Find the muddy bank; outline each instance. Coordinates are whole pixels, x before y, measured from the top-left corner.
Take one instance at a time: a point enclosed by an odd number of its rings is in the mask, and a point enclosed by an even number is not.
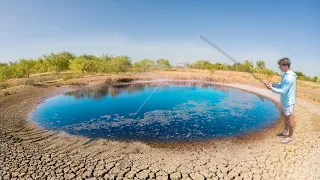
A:
[[[0,127],[1,131],[0,138],[0,179],[16,178],[27,179],[85,179],[89,178],[104,179],[230,179],[246,179],[250,178],[263,179],[312,179],[318,179],[320,175],[320,118],[311,104],[299,99],[295,110],[296,128],[294,141],[286,145],[280,144],[281,138],[274,136],[281,128],[281,123],[256,134],[249,138],[227,139],[219,141],[204,142],[186,145],[177,144],[173,145],[163,144],[152,145],[139,142],[122,142],[99,139],[94,141],[84,137],[68,135],[62,132],[52,132],[36,126],[31,122],[26,120],[27,115],[43,100],[58,94],[79,88],[47,86],[38,87],[26,86],[21,92],[0,99]],[[228,85],[260,94],[277,101],[278,97],[270,91],[246,85],[233,84]],[[100,83],[93,83],[84,88],[92,88]]]

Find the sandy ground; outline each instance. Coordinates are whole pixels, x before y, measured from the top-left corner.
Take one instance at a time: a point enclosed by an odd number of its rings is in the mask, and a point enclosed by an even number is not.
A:
[[[31,111],[46,98],[75,89],[70,87],[58,87],[52,86],[25,86],[20,88],[17,93],[0,99],[0,179],[140,179],[192,179],[196,180],[209,179],[320,179],[320,109],[315,105],[300,98],[295,108],[295,115],[296,125],[294,142],[284,145],[279,142],[283,139],[274,135],[282,129],[281,119],[275,126],[253,134],[244,137],[185,144],[148,144],[141,142],[120,142],[101,139],[93,140],[84,137],[68,135],[62,132],[53,132],[36,126],[30,121],[26,119]],[[230,86],[261,94],[277,102],[279,101],[279,96],[261,87],[261,85],[245,85],[238,79],[239,84],[222,81]],[[90,80],[89,86],[95,86],[103,81],[105,77],[98,77],[96,81]],[[184,75],[184,79],[194,79]],[[178,75],[172,79],[180,79]],[[215,79],[208,79],[215,82]]]

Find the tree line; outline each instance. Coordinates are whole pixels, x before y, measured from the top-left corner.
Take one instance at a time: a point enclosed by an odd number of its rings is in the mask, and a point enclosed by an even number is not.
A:
[[[185,65],[189,68],[199,69],[218,70],[232,71],[243,72],[249,72],[254,73],[265,74],[268,76],[276,75],[280,76],[279,72],[275,72],[270,69],[268,69],[264,61],[260,60],[256,61],[255,65],[252,61],[247,60],[243,63],[234,63],[233,65],[217,63],[213,64],[208,61],[204,60],[199,60],[194,63]],[[294,71],[297,75],[297,79],[306,81],[319,82],[320,84],[320,78],[319,80],[317,75],[312,78],[298,71]]]
[[[203,60],[199,60],[192,64],[187,64],[187,67],[195,69],[199,69],[218,70],[232,71],[243,72],[248,72],[264,74],[270,75],[280,75],[276,72],[272,71],[272,70],[267,68],[265,62],[261,60],[257,61],[255,67],[255,64],[251,61],[246,60],[244,63],[235,63],[231,65],[227,64],[215,63],[213,64],[208,61]]]
[[[127,56],[118,56],[104,55],[100,56],[90,55],[85,54],[77,56],[69,52],[64,51],[57,53],[51,53],[48,55],[44,55],[36,59],[20,59],[19,61],[6,63],[0,63],[0,80],[3,81],[12,78],[17,78],[28,77],[32,74],[51,72],[58,74],[63,71],[70,70],[74,72],[81,73],[115,73],[133,71],[148,71],[156,69],[161,69],[168,70],[172,68],[168,60],[164,59],[159,59],[155,61],[148,59],[144,59],[138,62],[132,64],[132,60]]]
[[[44,73],[49,72],[53,72],[57,74],[63,71],[70,70],[73,72],[85,74],[86,73],[114,73],[134,71],[137,72],[143,72],[155,70],[172,70],[173,67],[167,59],[159,59],[155,61],[150,59],[146,59],[133,63],[130,57],[126,56],[119,56],[105,55],[99,56],[84,54],[77,56],[75,54],[65,51],[62,52],[46,54],[36,59],[21,59],[18,61],[6,63],[0,63],[0,81],[4,81],[11,78],[17,78],[28,77],[32,74]],[[236,63],[232,65],[217,63],[211,63],[205,60],[199,60],[195,62],[186,64],[187,68],[197,69],[220,70],[245,72],[246,71],[264,74],[270,76],[279,74],[267,68],[264,61],[259,60],[255,64],[251,61],[246,60],[244,63]],[[318,77],[311,78],[300,72],[296,72],[298,76],[298,79],[317,82],[318,81]]]

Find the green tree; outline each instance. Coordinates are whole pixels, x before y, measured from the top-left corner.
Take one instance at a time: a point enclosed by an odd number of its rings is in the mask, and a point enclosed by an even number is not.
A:
[[[33,67],[34,67],[36,63],[37,62],[31,59],[20,59],[20,60],[16,65],[15,67],[16,69],[18,75],[19,73],[18,77],[29,77],[30,75],[33,71]]]
[[[4,67],[9,65],[6,63],[0,63],[0,67]]]
[[[254,72],[254,67],[253,62],[247,60],[242,64],[242,68],[243,67],[245,71]]]
[[[83,55],[78,56],[80,57],[87,60],[94,60],[97,61],[102,59],[94,55],[83,54]]]
[[[305,76],[302,72],[297,71],[295,72],[298,77]]]
[[[8,79],[13,77],[14,74],[12,70],[13,70],[11,66],[7,65],[3,65],[3,63],[0,67],[0,81],[4,81]]]
[[[264,61],[260,60],[256,62],[256,67],[262,70],[267,68],[266,67],[266,66]]]
[[[94,72],[98,72],[99,68],[98,67],[99,62],[99,58],[93,55],[88,55],[84,54],[84,55],[79,56],[74,59],[75,60],[70,61],[70,63],[69,67],[72,71],[77,72],[81,72],[83,75],[85,72],[89,73]]]
[[[101,56],[101,60],[103,61],[107,61],[107,62],[112,60],[113,58],[113,56],[111,55],[107,55],[105,54]]]
[[[113,56],[111,55],[107,55],[105,54],[100,57],[97,57],[96,60],[97,72],[104,73],[108,73],[112,72],[112,68],[110,66],[110,62],[113,58]]]
[[[212,65],[209,61],[205,60],[199,60],[195,62],[196,63],[191,64],[191,68],[196,69],[208,69],[212,68]]]
[[[266,68],[265,62],[261,60],[260,60],[256,62],[256,70],[258,73],[262,73]]]
[[[16,60],[15,62],[9,62],[8,68],[9,67],[7,70],[10,70],[11,76],[10,74],[10,78],[22,78],[23,76],[22,72],[20,70],[19,64]]]
[[[318,82],[318,76],[314,76],[312,79],[313,82]]]
[[[193,64],[187,63],[184,65],[188,68],[193,68],[192,65]]]
[[[113,58],[109,63],[111,70],[111,72],[117,72],[115,73],[122,72],[127,72],[131,66],[131,62],[132,60],[127,56],[117,56]]]
[[[56,74],[64,70],[67,70],[69,67],[69,62],[73,60],[76,57],[72,53],[65,51],[61,52],[56,54],[52,53],[48,55],[44,55],[44,59],[49,62],[49,63],[52,67]]]
[[[215,63],[213,66],[214,69],[219,70],[226,70],[227,69],[227,65],[219,63]]]
[[[100,61],[99,61],[98,65],[97,69],[98,67],[98,72],[105,73],[109,73],[113,71],[112,67],[111,69],[111,62],[110,64],[111,59],[110,61],[102,60]]]
[[[274,72],[272,70],[268,69],[264,69],[262,73],[267,75],[267,78],[271,78],[274,74]]]
[[[40,73],[44,73],[49,71],[50,69],[50,63],[46,60],[42,58],[38,58],[36,61],[34,68],[34,72]]]
[[[297,71],[295,72],[298,77],[297,78],[297,79],[307,81],[312,81],[312,78],[307,76],[301,72]]]
[[[82,57],[76,57],[75,59],[70,62],[69,67],[72,71],[77,72],[81,72],[83,75],[86,71],[86,59],[85,59]]]
[[[171,64],[170,64],[169,60],[165,59],[158,59],[156,62],[157,66],[161,69],[163,69],[168,70],[172,68]]]
[[[152,70],[156,68],[156,64],[153,60],[147,59],[146,58],[138,62],[135,62],[133,65],[133,69],[137,71],[148,71]]]
[[[243,67],[242,67],[241,63],[234,63],[232,66],[232,70],[235,71],[239,72],[237,71],[243,71]]]

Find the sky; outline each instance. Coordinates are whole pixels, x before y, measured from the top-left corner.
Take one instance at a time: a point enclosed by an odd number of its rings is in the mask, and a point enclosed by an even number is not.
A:
[[[218,46],[239,62],[264,60],[269,68],[279,72],[277,62],[280,58],[287,57],[291,59],[293,70],[302,72],[312,77],[320,74],[320,1],[314,0],[294,1],[281,0],[259,1],[247,0],[239,1],[235,0],[223,1],[164,0],[158,1],[141,0],[137,1],[133,0],[94,0],[90,1],[74,0],[37,1],[33,0],[24,1],[8,0],[0,0],[0,62],[16,61],[22,58],[36,58],[51,52],[69,51],[79,55],[84,53],[98,55],[106,54],[113,55],[128,55],[134,62],[147,58],[155,60],[161,58],[169,59],[171,64],[191,62],[198,60],[208,60],[213,63],[234,63],[200,39],[195,40],[201,34]],[[188,47],[195,41],[195,44],[187,51]]]

